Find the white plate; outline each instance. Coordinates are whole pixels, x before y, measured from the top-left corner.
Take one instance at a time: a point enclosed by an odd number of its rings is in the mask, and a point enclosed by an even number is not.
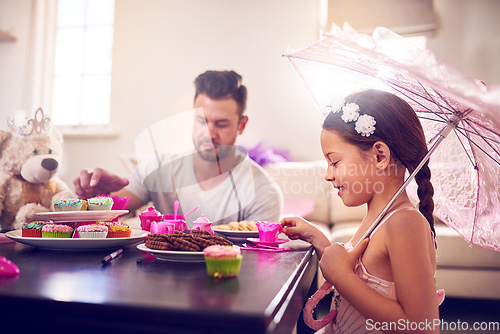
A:
[[[36,213],[36,215],[46,218],[55,222],[73,222],[96,221],[109,221],[115,218],[123,215],[129,212],[128,210],[92,210],[90,211],[71,211],[49,212],[44,212]]]
[[[217,229],[217,227],[213,227],[214,232],[216,232],[224,236],[224,237],[233,239],[238,238],[242,238],[247,239],[245,238],[259,237],[259,232],[257,231],[245,231],[231,230],[227,230]]]
[[[131,237],[117,238],[104,238],[100,239],[78,238],[46,238],[22,237],[22,230],[16,230],[5,233],[6,236],[15,241],[32,246],[46,249],[63,250],[91,250],[115,248],[127,246],[144,240],[150,232],[147,231],[132,229]]]
[[[183,262],[203,262],[205,261],[203,252],[176,251],[171,251],[159,250],[151,249],[145,246],[145,243],[142,243],[136,246],[139,250],[148,252],[154,255],[157,259],[162,260],[168,261]]]

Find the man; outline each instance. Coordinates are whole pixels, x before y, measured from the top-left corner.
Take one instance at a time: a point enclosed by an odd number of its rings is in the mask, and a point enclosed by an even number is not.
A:
[[[194,118],[193,139],[194,149],[187,154],[160,153],[157,157],[140,164],[130,175],[130,181],[101,169],[84,169],[74,181],[76,193],[82,198],[88,198],[99,194],[112,192],[116,196],[130,197],[129,210],[133,212],[141,206],[151,201],[157,210],[164,214],[173,213],[173,204],[178,199],[180,203],[180,213],[185,212],[199,205],[198,214],[203,214],[216,225],[233,221],[249,220],[260,221],[278,221],[283,202],[279,187],[267,174],[240,149],[234,145],[238,135],[242,134],[249,119],[244,113],[246,107],[247,89],[241,83],[242,77],[234,71],[207,71],[196,78],[195,83],[196,91],[194,99],[195,114]]]

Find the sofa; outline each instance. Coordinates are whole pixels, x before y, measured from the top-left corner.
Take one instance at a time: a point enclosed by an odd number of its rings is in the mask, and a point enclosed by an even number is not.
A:
[[[346,242],[352,237],[356,230],[358,225],[366,213],[366,206],[358,207],[346,207],[342,202],[335,189],[324,179],[327,163],[323,160],[304,162],[283,162],[265,165],[265,169],[278,183],[283,193],[285,202],[283,216],[297,215],[303,217],[318,227],[333,242]],[[459,298],[490,299],[500,299],[500,252],[469,244],[457,232],[437,219],[435,225],[438,257],[437,261],[436,282],[438,289],[444,289],[447,296]],[[318,284],[322,283],[320,274]]]

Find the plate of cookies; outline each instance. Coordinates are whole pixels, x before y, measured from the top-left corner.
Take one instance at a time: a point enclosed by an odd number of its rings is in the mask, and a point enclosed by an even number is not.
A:
[[[146,239],[146,242],[135,246],[140,250],[150,253],[160,260],[180,262],[205,262],[203,249],[211,245],[224,245],[233,246],[232,242],[223,237],[217,236],[213,236],[207,231],[194,230],[190,233],[175,231],[174,234],[149,234]]]
[[[239,238],[237,239],[243,238],[242,239],[258,237],[259,235],[258,231],[257,226],[254,221],[240,221],[238,222],[231,222],[227,224],[218,225],[213,227],[214,232],[216,232],[221,235],[227,238],[232,239]]]

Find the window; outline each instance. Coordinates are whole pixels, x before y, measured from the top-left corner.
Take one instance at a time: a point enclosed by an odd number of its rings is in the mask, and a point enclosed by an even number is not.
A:
[[[56,10],[57,10],[53,56],[53,65],[50,77],[51,90],[47,103],[54,125],[68,125],[72,126],[87,125],[105,125],[110,123],[110,101],[114,10],[114,0],[58,0]]]

